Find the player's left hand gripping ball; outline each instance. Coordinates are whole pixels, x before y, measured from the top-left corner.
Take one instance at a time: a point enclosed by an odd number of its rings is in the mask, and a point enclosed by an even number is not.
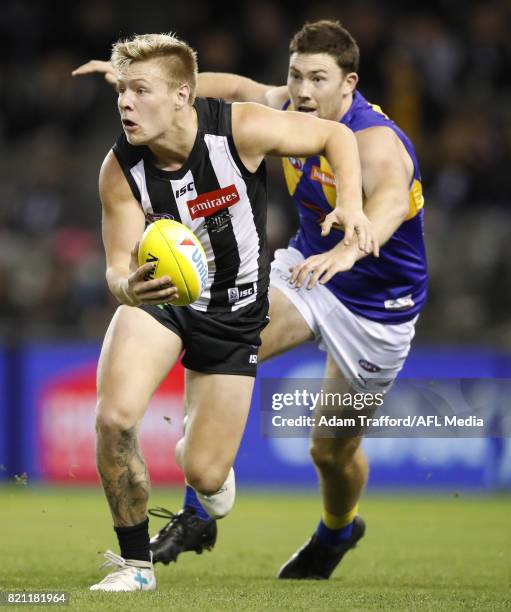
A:
[[[208,275],[207,259],[203,247],[192,231],[181,223],[166,219],[161,219],[151,223],[146,229],[139,244],[138,257],[139,265],[153,263],[155,267],[150,278],[158,278],[164,276],[169,276],[173,284],[178,290],[179,298],[171,303],[172,305],[183,306],[193,303],[198,299],[206,286]]]

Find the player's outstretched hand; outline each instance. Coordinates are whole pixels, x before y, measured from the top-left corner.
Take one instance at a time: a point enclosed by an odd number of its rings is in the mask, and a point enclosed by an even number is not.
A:
[[[359,248],[367,254],[372,253],[375,257],[379,257],[379,245],[377,240],[374,235],[373,228],[371,223],[362,210],[356,211],[349,211],[337,206],[332,212],[327,215],[322,223],[322,236],[327,236],[330,232],[332,225],[338,224],[344,227],[344,236],[343,243],[348,247],[351,243],[356,233]]]
[[[350,270],[358,259],[355,248],[348,247],[342,242],[327,252],[312,256],[306,259],[300,264],[290,269],[291,275],[289,282],[300,288],[310,274],[306,289],[312,289],[318,281],[322,284],[327,283],[336,273]]]
[[[124,303],[131,306],[136,306],[140,304],[157,305],[165,303],[170,303],[179,297],[177,288],[173,285],[169,275],[154,279],[150,278],[155,267],[153,263],[146,263],[141,266],[138,265],[138,252],[139,244],[137,241],[131,253],[130,266],[130,275],[121,285],[121,290],[125,299]]]
[[[91,60],[73,70],[72,75],[77,76],[89,74],[102,74],[107,83],[115,87],[117,84],[117,78],[110,61],[95,60]]]

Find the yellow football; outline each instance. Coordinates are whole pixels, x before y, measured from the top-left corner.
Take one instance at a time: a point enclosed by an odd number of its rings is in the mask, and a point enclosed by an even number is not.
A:
[[[179,298],[171,303],[172,305],[181,306],[189,305],[197,300],[206,286],[208,275],[208,267],[205,252],[200,242],[189,228],[178,222],[166,219],[160,219],[147,226],[139,244],[138,256],[139,266],[148,263],[155,263],[155,269],[147,278],[157,278],[167,275],[178,289]]]

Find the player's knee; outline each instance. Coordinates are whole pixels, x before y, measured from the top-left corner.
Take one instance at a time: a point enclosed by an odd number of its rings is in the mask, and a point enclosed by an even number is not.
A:
[[[341,470],[349,465],[360,445],[361,438],[344,438],[342,439],[314,439],[311,441],[310,454],[314,464],[320,471],[328,472]]]
[[[194,466],[185,469],[185,477],[188,484],[197,491],[204,495],[211,495],[218,492],[224,483],[228,475],[229,470],[212,466],[202,468],[199,466]]]
[[[137,422],[133,412],[127,406],[118,407],[113,404],[106,405],[100,400],[97,405],[96,416],[96,429],[97,433],[106,436],[115,436],[130,430],[136,426]]]
[[[332,471],[337,465],[336,454],[330,449],[324,446],[319,444],[313,443],[311,446],[309,451],[313,462],[316,467],[321,471]]]

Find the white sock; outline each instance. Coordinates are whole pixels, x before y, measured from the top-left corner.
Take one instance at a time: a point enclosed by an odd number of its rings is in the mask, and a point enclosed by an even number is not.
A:
[[[231,468],[226,480],[220,489],[215,493],[211,495],[204,495],[197,491],[196,494],[201,504],[209,515],[212,518],[216,519],[224,517],[228,514],[234,505],[235,497],[235,474],[233,468]]]

